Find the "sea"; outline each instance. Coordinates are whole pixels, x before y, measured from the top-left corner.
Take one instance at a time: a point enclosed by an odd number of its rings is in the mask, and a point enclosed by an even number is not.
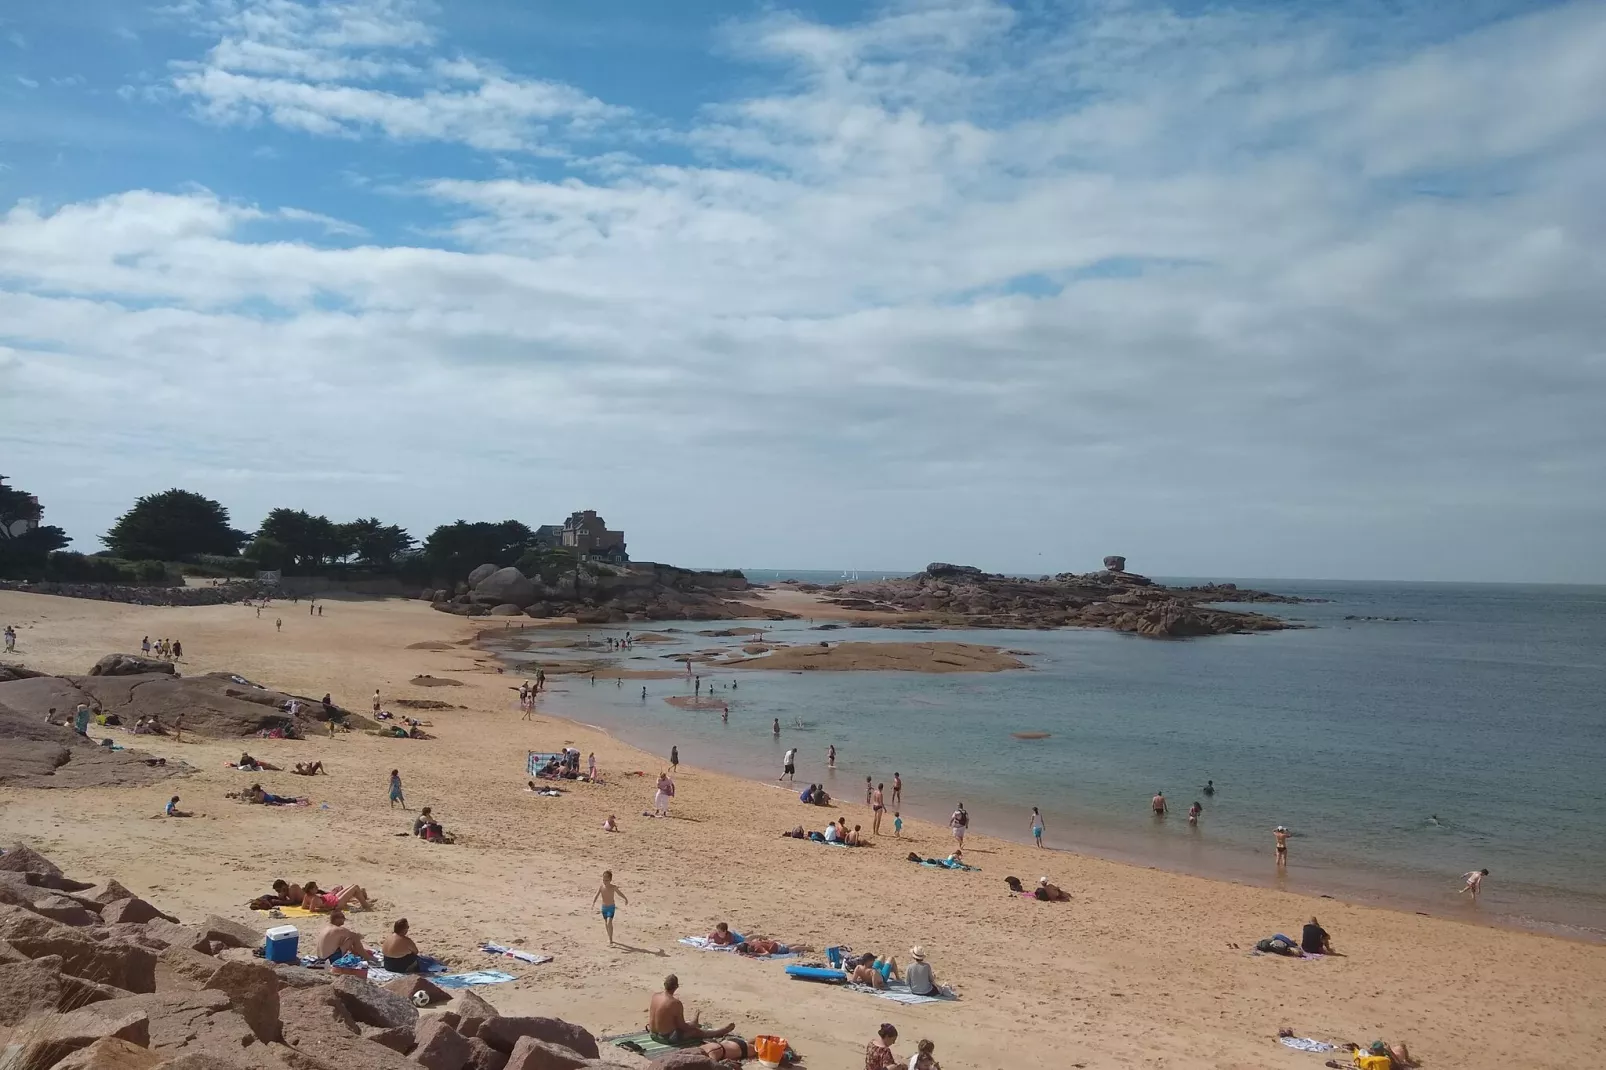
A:
[[[1041,808],[1049,847],[1177,871],[1606,942],[1606,587],[1243,579],[1237,585],[1325,601],[1249,607],[1305,626],[1275,633],[1162,641],[1098,630],[919,630],[840,627],[824,630],[809,621],[761,622],[773,640],[795,642],[960,640],[1020,651],[1028,670],[984,673],[702,671],[703,686],[730,707],[727,725],[716,710],[682,710],[664,700],[693,693],[690,679],[611,682],[559,676],[543,709],[600,727],[655,754],[677,747],[683,763],[751,777],[757,790],[774,790],[784,750],[799,747],[798,782],[823,782],[839,800],[862,800],[865,778],[888,785],[901,773],[904,813],[942,822],[963,801],[976,831],[1030,842],[1030,807]],[[615,655],[626,669],[677,669],[676,655],[742,641],[697,633],[755,626],[747,621],[634,624],[672,638]],[[841,581],[842,573],[751,572],[753,580]],[[1287,870],[1275,867],[1272,830],[1279,824],[1292,830]],[[1489,868],[1480,902],[1459,893],[1462,873]],[[523,668],[564,658],[538,649],[499,653]],[[1150,815],[1150,797],[1163,790],[1173,811],[1163,820]],[[594,638],[625,633],[621,627],[575,629]],[[1195,800],[1204,810],[1195,826],[1184,815]],[[837,768],[825,767],[830,745],[837,747]]]

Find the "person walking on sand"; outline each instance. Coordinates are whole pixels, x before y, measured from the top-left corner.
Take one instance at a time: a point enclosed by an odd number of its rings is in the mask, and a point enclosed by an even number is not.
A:
[[[589,752],[588,759],[588,778],[592,783],[596,783],[598,779],[598,770],[595,752]]]
[[[892,790],[892,804],[895,809],[901,805],[901,796],[902,788],[901,773],[895,771]]]
[[[1287,861],[1287,841],[1289,833],[1285,826],[1279,825],[1274,830],[1276,865],[1280,867],[1286,867]]]
[[[829,770],[834,770],[836,766],[836,749],[833,743],[828,748],[828,752],[827,757]]]
[[[148,657],[151,652],[151,643],[147,634],[142,640],[141,646],[143,655]],[[6,630],[8,640],[13,633],[9,625]],[[11,647],[8,641],[8,649]]]
[[[671,771],[678,771],[679,759],[678,750],[678,746],[672,746],[670,754],[670,759]]]
[[[601,884],[593,898],[593,905],[601,904],[601,913],[610,946],[615,944],[613,922],[617,909],[615,897],[628,905],[628,897],[613,882],[613,875],[610,869],[602,873]]]
[[[407,809],[399,770],[393,769],[390,774],[389,785],[389,800],[392,810],[399,803],[405,811]]]
[[[1157,791],[1151,801],[1151,809],[1154,816],[1158,818],[1163,817],[1167,814],[1168,810],[1167,801],[1162,791]]]
[[[783,759],[783,773],[777,778],[779,782],[785,780],[795,783],[795,765],[796,747],[787,750]]]
[[[1489,870],[1485,868],[1480,870],[1470,871],[1463,875],[1464,886],[1459,893],[1470,893],[1474,902],[1478,899],[1483,881],[1489,874]]]
[[[276,618],[275,624],[277,632],[282,632],[282,618]]]
[[[952,815],[949,823],[958,848],[962,848],[965,835],[968,829],[969,816],[962,801]]]
[[[884,784],[878,784],[873,792],[872,805],[873,816],[872,823],[872,834],[879,836],[881,832],[881,824],[885,810],[884,797]]]
[[[1042,849],[1044,828],[1043,820],[1038,807],[1034,806],[1031,813],[1031,832],[1037,847]]]

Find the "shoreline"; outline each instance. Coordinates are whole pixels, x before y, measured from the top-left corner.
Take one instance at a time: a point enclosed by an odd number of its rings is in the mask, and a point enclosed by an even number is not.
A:
[[[482,964],[477,943],[487,939],[555,954],[554,961],[480,993],[503,1013],[556,1015],[600,1033],[640,1030],[647,998],[672,971],[703,1019],[786,1036],[818,1070],[856,1064],[880,1021],[898,1024],[903,1054],[919,1036],[933,1039],[943,1065],[1032,1070],[1070,1066],[1212,1070],[1225,1060],[1277,1070],[1309,1070],[1311,1057],[1276,1043],[1279,1026],[1331,1041],[1405,1037],[1428,1065],[1488,1070],[1514,1065],[1573,1070],[1581,1052],[1606,1048],[1606,1026],[1594,1010],[1606,988],[1606,954],[1579,942],[1177,874],[1055,851],[1052,856],[976,831],[965,850],[981,873],[921,869],[902,860],[903,850],[947,854],[947,830],[906,815],[908,848],[830,849],[777,837],[798,821],[795,795],[753,791],[753,781],[683,765],[672,820],[647,820],[652,782],[626,774],[662,761],[545,704],[522,722],[508,676],[473,645],[475,629],[415,602],[328,601],[329,613],[313,622],[284,605],[284,633],[238,606],[159,610],[0,594],[0,616],[24,625],[18,661],[49,672],[74,673],[149,631],[183,638],[185,675],[227,670],[280,689],[361,703],[378,686],[387,698],[446,698],[457,708],[430,712],[435,740],[419,742],[353,734],[305,740],[153,740],[148,750],[187,761],[196,772],[169,785],[135,789],[0,789],[0,813],[9,833],[86,876],[112,876],[184,917],[216,913],[264,925],[242,905],[276,876],[362,882],[381,898],[380,909],[353,922],[369,934],[405,914],[424,949],[455,964]],[[900,957],[919,943],[960,1001],[908,1008],[854,992],[790,981],[776,965],[693,951],[676,942],[717,922],[820,947],[843,943]],[[268,791],[312,795],[312,807],[279,810],[222,801],[243,779],[222,764],[244,747],[274,763],[325,758],[330,776],[260,775]],[[524,753],[564,743],[596,752],[607,781],[548,799],[525,793]],[[1254,940],[1295,926],[1316,910],[1342,956],[1305,962],[1250,955]],[[430,846],[405,834],[412,816],[386,805],[386,775],[400,766],[411,807],[431,803],[460,844]],[[607,947],[591,900],[599,869],[613,868],[630,901],[620,912],[620,947]],[[1044,904],[1007,894],[1000,878],[1012,872],[1029,881],[1044,872],[1073,895],[1070,904]],[[204,816],[180,823],[156,816],[173,792]],[[1485,978],[1498,1000],[1458,998],[1471,979]],[[410,685],[424,674],[460,680],[450,691]],[[600,831],[608,813],[620,815],[620,834]]]
[[[1244,853],[1228,845],[1216,845],[1214,857],[1230,859],[1225,865],[1177,865],[1169,858],[1121,851],[1090,842],[1052,845],[1058,823],[1046,831],[1044,851],[1070,861],[1096,861],[1138,870],[1154,870],[1219,884],[1254,888],[1406,915],[1432,918],[1492,930],[1542,936],[1587,946],[1606,946],[1606,934],[1557,923],[1536,921],[1525,923],[1509,914],[1460,915],[1432,909],[1436,904],[1409,891],[1398,891],[1319,883],[1345,871],[1343,866],[1323,863],[1313,864],[1298,862],[1299,838],[1294,838],[1292,872],[1280,871],[1268,879],[1233,867],[1245,863]],[[589,722],[580,711],[556,713],[549,708],[544,714],[557,721],[600,733],[668,768],[662,753],[672,743],[672,737],[645,727],[634,728]],[[735,779],[752,787],[776,789],[795,800],[798,791],[756,774],[747,759],[732,750],[708,762],[682,761],[680,768]],[[966,844],[978,838],[1001,841],[1021,848],[1036,849],[1029,835],[1007,832],[1005,820],[971,809],[972,825]],[[832,793],[834,806],[816,811],[798,804],[797,813],[818,823],[811,815],[862,815],[862,821],[849,816],[848,825],[863,824],[868,832],[871,810],[858,801],[857,784],[845,783],[843,794]],[[919,801],[903,803],[906,824],[913,820],[938,829],[946,828],[947,805]],[[1185,813],[1172,813],[1166,821],[1185,825]],[[1017,805],[1023,822],[1030,809],[1030,803]],[[582,695],[578,688],[548,695]],[[810,774],[799,779],[800,786],[810,783]],[[899,842],[886,831],[881,840]],[[583,698],[570,698],[576,705],[585,706]],[[920,777],[922,784],[936,778]],[[890,829],[890,816],[883,825]]]

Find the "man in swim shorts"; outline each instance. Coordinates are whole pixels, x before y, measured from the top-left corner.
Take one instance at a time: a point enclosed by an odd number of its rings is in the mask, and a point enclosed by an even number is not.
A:
[[[672,973],[664,979],[662,992],[652,996],[649,1010],[648,1031],[654,1040],[672,1046],[684,1046],[687,1042],[722,1038],[734,1031],[734,1022],[715,1030],[706,1029],[699,1024],[700,1012],[687,1021],[684,1014],[684,1007],[677,995],[678,977]]]

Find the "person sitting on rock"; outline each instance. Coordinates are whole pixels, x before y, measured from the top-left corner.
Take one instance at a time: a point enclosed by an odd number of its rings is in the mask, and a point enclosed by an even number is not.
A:
[[[409,937],[409,922],[404,918],[394,922],[392,933],[386,936],[382,944],[383,968],[394,973],[421,973],[419,953],[417,946]]]
[[[346,916],[342,910],[336,908],[330,911],[328,923],[317,935],[316,945],[318,958],[325,961],[338,958],[345,954],[351,954],[373,965],[378,965],[378,960],[365,946],[361,934],[345,927]]]

